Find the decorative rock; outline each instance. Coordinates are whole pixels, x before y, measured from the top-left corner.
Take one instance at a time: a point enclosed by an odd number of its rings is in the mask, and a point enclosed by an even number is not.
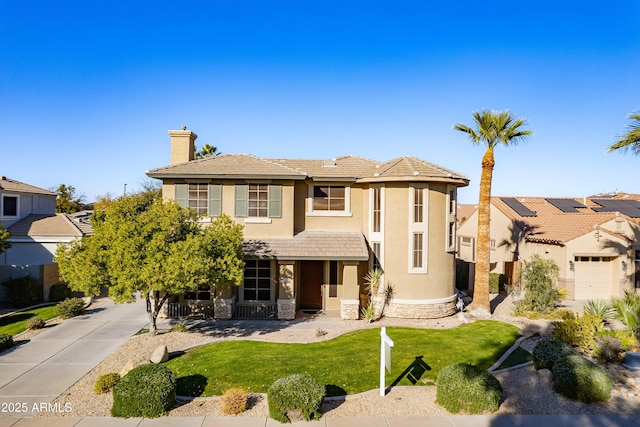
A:
[[[540,381],[547,385],[552,385],[553,383],[553,374],[550,370],[546,369],[541,369],[536,372]]]
[[[151,362],[156,364],[160,363],[165,362],[169,359],[167,346],[163,345],[156,348],[151,356],[150,360]]]
[[[132,360],[128,360],[124,366],[119,373],[120,377],[122,377],[128,373],[130,371],[135,368],[138,364]]]

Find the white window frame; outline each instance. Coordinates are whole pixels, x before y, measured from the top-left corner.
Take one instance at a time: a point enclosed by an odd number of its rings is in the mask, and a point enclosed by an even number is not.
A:
[[[20,216],[20,195],[16,194],[2,194],[1,201],[2,202],[0,208],[1,208],[0,213],[0,217],[7,218],[19,218]],[[16,200],[16,215],[5,215],[5,198],[10,198],[8,197],[17,199]]]
[[[423,274],[428,272],[427,264],[428,256],[428,222],[429,200],[429,188],[428,184],[416,184],[409,187],[409,205],[408,209],[409,213],[408,236],[408,270],[409,274]],[[419,267],[415,267],[413,262],[414,258],[414,235],[420,233],[422,237],[421,240],[421,261],[422,265]],[[422,218],[415,218],[415,198],[416,190],[422,191]]]
[[[371,248],[373,252],[373,244],[375,243],[379,244],[378,262],[383,270],[384,268],[384,251],[385,221],[385,185],[377,185],[371,187],[369,190],[369,240],[371,243]],[[374,231],[374,210],[375,202],[374,198],[376,190],[379,190],[380,201],[380,227],[378,231]],[[373,255],[370,264],[371,269],[375,268]]]
[[[308,186],[307,216],[317,216],[340,217],[351,217],[352,215],[350,208],[351,188],[347,183],[341,182],[325,182],[313,184]],[[322,186],[345,187],[345,210],[314,210],[314,191],[316,186]]]
[[[445,233],[445,248],[446,252],[455,252],[456,248],[456,237],[457,221],[456,217],[457,201],[456,187],[452,185],[447,185],[446,201],[447,217]]]
[[[196,211],[200,215],[205,216],[209,214],[209,183],[203,182],[191,182],[187,184],[187,205]],[[202,199],[198,197],[194,199],[191,198],[191,186],[197,186],[197,194],[199,195],[202,193],[206,194],[206,198]],[[191,206],[192,199],[198,206],[195,207]],[[204,205],[200,205],[200,201],[204,201]],[[205,212],[201,212],[202,209]]]

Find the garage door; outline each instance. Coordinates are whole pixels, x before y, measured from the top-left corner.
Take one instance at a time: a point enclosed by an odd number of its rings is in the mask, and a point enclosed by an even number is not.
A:
[[[611,269],[613,257],[575,256],[575,299],[611,299],[611,278],[612,276]]]

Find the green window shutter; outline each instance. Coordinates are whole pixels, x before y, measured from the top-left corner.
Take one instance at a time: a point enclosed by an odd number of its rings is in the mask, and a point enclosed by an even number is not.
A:
[[[182,207],[188,207],[188,202],[187,198],[188,194],[188,184],[182,183],[180,184],[174,184],[174,189],[175,193],[174,197],[177,204]]]
[[[272,218],[282,218],[282,185],[269,185],[268,195],[269,201],[268,217]]]
[[[248,185],[244,184],[239,184],[235,186],[235,217],[247,217],[248,205]]]
[[[208,212],[210,216],[217,216],[221,215],[222,211],[222,184],[209,184],[209,212]]]

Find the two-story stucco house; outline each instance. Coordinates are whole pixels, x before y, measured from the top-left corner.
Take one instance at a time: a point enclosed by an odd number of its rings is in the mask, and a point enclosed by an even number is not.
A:
[[[616,194],[577,198],[510,197],[491,197],[490,258],[492,272],[507,274],[512,284],[517,283],[522,260],[527,261],[534,255],[553,260],[559,267],[559,287],[566,289],[570,300],[607,299],[624,296],[624,292],[640,292],[640,195],[620,193]],[[471,269],[461,268],[462,274],[472,285],[474,271],[477,230],[477,213],[472,213],[458,228],[458,255],[462,265]]]
[[[215,217],[224,213],[244,226],[246,265],[243,285],[238,288],[223,287],[210,296],[207,289],[185,295],[186,300],[211,300],[215,317],[222,318],[254,316],[259,312],[282,319],[293,319],[297,310],[340,311],[343,319],[358,319],[360,311],[360,297],[364,292],[363,279],[367,272],[377,267],[384,272],[383,282],[392,286],[395,293],[384,315],[395,317],[430,318],[446,316],[455,312],[456,293],[455,288],[456,198],[458,187],[468,185],[468,179],[455,172],[413,157],[404,156],[383,163],[351,155],[328,160],[268,159],[246,154],[236,155],[231,154],[194,160],[196,134],[189,130],[171,130],[171,165],[146,171],[147,175],[163,181],[163,198],[195,209],[201,214]]]

